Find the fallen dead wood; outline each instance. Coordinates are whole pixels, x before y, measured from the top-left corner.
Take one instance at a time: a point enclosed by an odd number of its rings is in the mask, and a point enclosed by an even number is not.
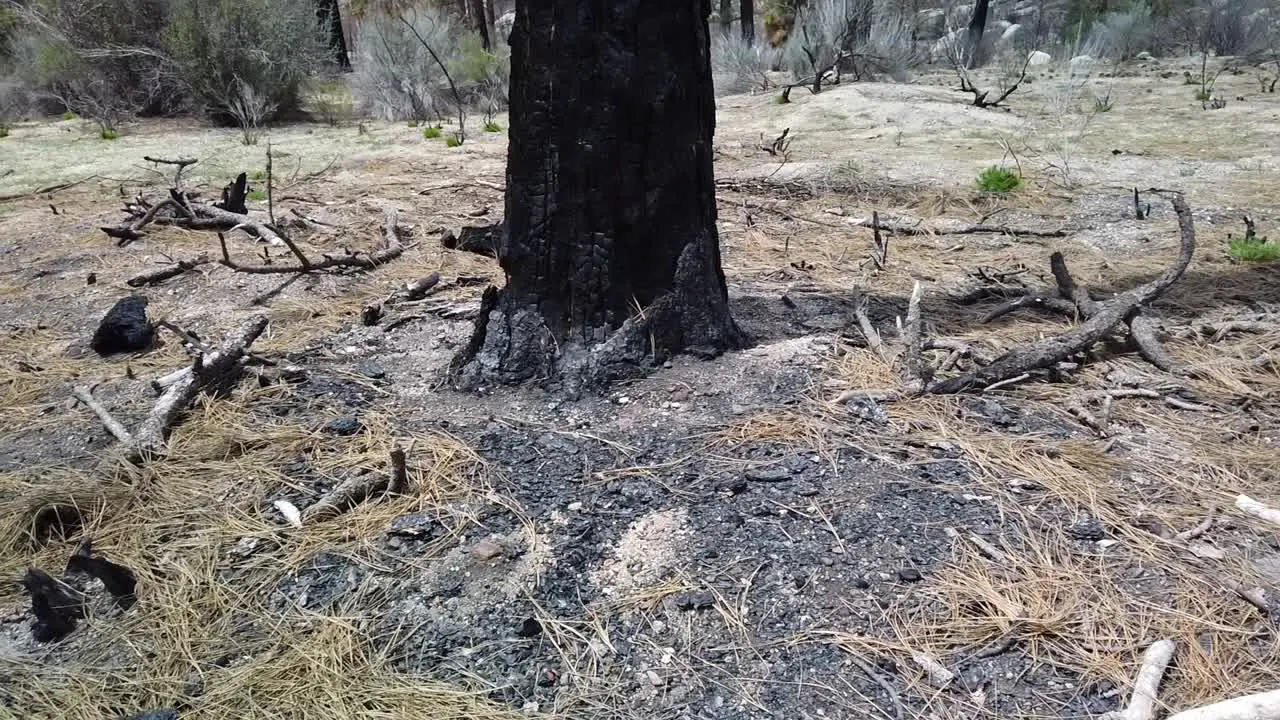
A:
[[[257,315],[229,335],[215,352],[197,355],[192,366],[181,371],[159,398],[136,432],[131,433],[94,398],[88,388],[80,387],[73,388],[73,395],[96,413],[108,430],[124,445],[126,458],[136,464],[164,454],[167,433],[200,392],[207,391],[219,394],[227,392],[240,375],[248,349],[267,326],[267,318]]]
[[[387,489],[389,480],[386,476],[370,472],[366,472],[348,478],[337,485],[327,494],[314,504],[302,510],[302,523],[310,523],[330,519],[347,511],[378,493]]]
[[[249,274],[302,274],[333,269],[346,269],[371,270],[399,257],[404,251],[397,229],[397,214],[395,210],[387,209],[384,230],[384,248],[367,255],[349,252],[340,256],[325,255],[319,262],[309,259],[298,246],[290,241],[286,243],[291,251],[299,261],[297,265],[241,265],[231,259],[225,237],[222,233],[218,234],[222,255],[220,264],[234,271]]]
[[[1153,717],[1156,706],[1158,688],[1163,678],[1164,674],[1176,648],[1175,643],[1169,640],[1159,640],[1148,647],[1143,657],[1143,662],[1137,677],[1129,704],[1124,710],[1107,713],[1101,716],[1102,720],[1149,720]]]
[[[852,225],[899,235],[922,236],[985,234],[1054,238],[1067,237],[1067,231],[1062,229],[1048,230],[1040,230],[982,223],[966,225],[954,228],[925,227],[900,223],[886,223],[874,216],[870,219],[850,220]]]
[[[146,273],[141,274],[129,279],[126,283],[131,287],[140,287],[158,284],[174,277],[176,277],[212,261],[207,257],[203,255],[193,260],[179,260],[174,265]]]
[[[1269,523],[1273,525],[1280,526],[1280,510],[1264,504],[1246,495],[1242,494],[1237,496],[1235,504],[1238,509],[1246,514]]]
[[[130,219],[118,226],[104,226],[99,229],[117,241],[117,245],[123,246],[146,236],[145,228],[151,224],[181,227],[186,229],[228,232],[235,230],[242,230],[261,241],[276,245],[287,244],[283,234],[272,224],[254,219],[247,213],[238,213],[213,204],[194,202],[188,194],[178,188],[172,188],[169,196],[152,205],[139,196],[124,208]]]
[[[927,388],[930,394],[949,394],[984,388],[998,382],[1033,371],[1051,367],[1083,352],[1105,337],[1115,328],[1165,292],[1182,274],[1191,261],[1196,245],[1193,221],[1190,210],[1180,194],[1173,194],[1172,201],[1180,226],[1180,250],[1177,260],[1157,279],[1122,293],[1110,300],[1096,305],[1095,310],[1082,324],[1058,336],[1023,346],[1006,353],[991,363],[963,375],[938,382]]]
[[[1187,710],[1168,716],[1166,720],[1280,720],[1280,689],[1266,692],[1234,698],[1198,708]]]

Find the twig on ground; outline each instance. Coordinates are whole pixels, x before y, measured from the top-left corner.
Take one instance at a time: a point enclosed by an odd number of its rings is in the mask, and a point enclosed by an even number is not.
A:
[[[134,440],[133,436],[122,423],[112,416],[110,412],[95,399],[90,388],[83,386],[75,386],[72,391],[73,396],[96,414],[108,431],[120,442],[126,444],[132,444]]]
[[[917,280],[914,284],[909,300],[904,335],[906,384],[910,392],[922,392],[929,381],[923,359],[921,306],[923,291],[922,284]]]
[[[999,225],[977,224],[965,225],[952,229],[924,227],[902,224],[883,224],[876,214],[871,218],[852,221],[853,225],[898,235],[921,236],[978,234],[989,234],[1053,238],[1066,237],[1068,233],[1064,229],[1048,230],[1039,230],[1028,228],[1017,228]]]
[[[1155,710],[1159,685],[1176,648],[1175,642],[1168,640],[1159,640],[1151,645],[1144,654],[1141,668],[1137,677],[1129,704],[1124,710],[1106,713],[1102,716],[1102,720],[1151,720]]]
[[[1167,720],[1280,720],[1280,689],[1231,699],[1198,708],[1187,710],[1168,716]]]
[[[198,159],[190,158],[168,159],[149,156],[144,156],[143,160],[156,164],[162,164],[176,166],[173,187],[178,190],[181,190],[182,184],[182,173],[187,167],[198,163]]]
[[[287,242],[288,247],[299,260],[298,265],[241,265],[231,260],[224,235],[218,234],[222,255],[220,264],[235,271],[250,274],[284,274],[293,273],[302,274],[331,269],[344,268],[371,270],[399,257],[404,251],[396,229],[396,211],[387,209],[387,218],[384,233],[385,247],[366,256],[355,253],[339,256],[325,256],[319,261],[311,261],[293,242]]]
[[[1211,527],[1215,519],[1215,515],[1211,512],[1205,519],[1192,528],[1176,534],[1175,538],[1180,541],[1187,541],[1199,538]]]
[[[203,255],[193,260],[180,260],[171,266],[139,275],[129,279],[126,283],[131,287],[140,287],[158,284],[174,277],[179,276],[211,261],[208,257]]]
[[[303,510],[302,519],[304,524],[333,518],[347,511],[388,487],[388,477],[375,473],[367,472],[349,478],[343,481],[317,502]]]
[[[868,663],[850,651],[846,650],[846,657],[870,679],[885,691],[894,706],[894,717],[898,720],[904,720],[904,708],[899,694],[889,681],[885,678]]]
[[[1244,494],[1239,494],[1235,500],[1235,504],[1238,509],[1246,514],[1280,527],[1280,510],[1264,504]]]
[[[867,342],[868,346],[883,358],[887,359],[883,341],[879,333],[871,322],[866,312],[867,302],[866,297],[860,297],[855,309],[855,317],[858,322],[860,330]]]

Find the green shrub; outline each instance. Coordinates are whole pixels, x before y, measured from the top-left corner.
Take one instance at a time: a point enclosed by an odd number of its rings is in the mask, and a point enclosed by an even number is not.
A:
[[[483,127],[484,131],[490,133],[497,133],[502,132],[503,128],[500,124],[494,121],[487,121]]]
[[[989,166],[978,175],[977,184],[981,191],[991,193],[1006,194],[1018,188],[1022,182],[1020,176],[1015,172],[1006,168],[995,166]]]
[[[4,125],[0,125],[0,139],[7,138],[10,133],[10,128]]]
[[[266,179],[266,173],[265,169],[254,169],[248,173],[248,179],[255,181],[261,181]]]
[[[437,126],[428,126],[423,131],[423,137],[426,139],[435,139],[442,136],[442,128]]]
[[[1229,254],[1234,260],[1242,262],[1265,263],[1271,263],[1280,260],[1280,244],[1269,241],[1267,237],[1258,237],[1253,228],[1253,224],[1248,224],[1245,236],[1237,238],[1228,234],[1229,246]]]
[[[78,120],[79,116],[75,112],[71,111],[65,111],[62,116],[62,120],[67,121],[71,121]]]
[[[166,49],[178,74],[197,100],[215,119],[230,122],[245,129],[255,128],[282,113],[294,112],[300,105],[300,95],[304,82],[332,62],[326,28],[317,16],[314,4],[292,0],[172,0],[171,18],[164,35]]]
[[[453,134],[446,137],[446,146],[450,148],[455,148],[461,146],[463,143],[463,139],[457,134]]]
[[[267,200],[267,193],[262,190],[251,190],[246,195],[246,199],[257,202],[262,202]]]
[[[1207,89],[1203,89],[1195,91],[1195,100],[1201,102],[1205,102],[1209,101],[1212,97],[1212,92]]]
[[[100,137],[104,140],[110,141],[118,139],[121,136],[117,130],[110,128],[100,128]]]
[[[1100,113],[1106,113],[1112,111],[1114,104],[1109,92],[1106,96],[1100,97],[1095,97],[1095,112]]]
[[[420,121],[416,119],[411,119],[407,121],[407,126],[411,128],[416,128],[420,126]]]

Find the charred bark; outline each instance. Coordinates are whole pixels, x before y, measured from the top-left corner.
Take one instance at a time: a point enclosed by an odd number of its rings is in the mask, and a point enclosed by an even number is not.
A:
[[[709,0],[653,6],[637,0],[529,0],[518,5],[512,34],[511,123],[506,188],[506,234],[498,254],[507,285],[486,292],[471,344],[454,360],[453,375],[460,386],[557,377],[571,390],[639,373],[681,351],[707,357],[744,345],[745,337],[730,316],[718,241],[712,159],[714,100],[709,61]],[[580,57],[600,58],[584,67]]]
[[[733,0],[719,0],[718,21],[722,35],[727,39],[731,36],[733,17]]]
[[[981,64],[981,45],[986,26],[989,7],[989,0],[975,0],[974,7],[967,30],[967,39],[969,52],[966,65],[970,69],[977,67]]]
[[[748,47],[752,47],[755,41],[754,0],[740,0],[740,18],[742,39]]]
[[[346,71],[351,69],[349,54],[342,22],[339,4],[338,0],[319,0],[317,7],[317,12],[322,22],[326,24],[328,28],[330,48],[334,55],[334,62],[340,70]]]
[[[469,0],[469,14],[474,22],[481,39],[483,49],[487,51],[491,50],[490,29],[487,14],[485,10],[485,0]]]

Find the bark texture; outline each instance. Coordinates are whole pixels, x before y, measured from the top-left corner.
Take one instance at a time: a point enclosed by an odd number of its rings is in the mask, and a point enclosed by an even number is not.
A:
[[[971,69],[976,68],[980,63],[981,45],[985,30],[989,8],[989,0],[975,0],[974,6],[967,30],[967,37],[969,53],[967,60],[967,67]]]
[[[730,316],[718,242],[712,159],[714,100],[709,58],[709,0],[656,6],[636,0],[528,0],[518,4],[512,33],[511,122],[507,176],[506,229],[498,257],[507,279],[505,288],[486,292],[471,344],[454,362],[454,376],[461,386],[557,377],[570,387],[640,374],[651,363],[683,351],[711,357],[746,341]]]
[[[748,47],[754,46],[755,36],[754,0],[740,0],[740,17],[742,38]]]

